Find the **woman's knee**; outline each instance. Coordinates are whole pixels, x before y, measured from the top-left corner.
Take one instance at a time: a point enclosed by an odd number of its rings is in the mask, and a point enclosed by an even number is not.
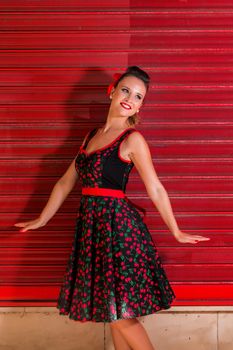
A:
[[[115,327],[117,329],[122,329],[122,328],[131,326],[135,324],[136,323],[138,323],[138,320],[136,318],[132,318],[130,319],[123,319],[115,321],[110,323],[110,327]]]

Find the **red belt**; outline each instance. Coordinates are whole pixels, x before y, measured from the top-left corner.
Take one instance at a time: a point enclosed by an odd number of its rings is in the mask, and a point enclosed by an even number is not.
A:
[[[124,198],[134,206],[138,209],[143,212],[144,216],[144,221],[146,218],[146,210],[142,207],[136,204],[130,200],[122,190],[113,189],[96,187],[83,187],[82,190],[82,194],[85,195],[89,195],[106,196],[110,196],[120,198]]]
[[[126,196],[124,192],[121,190],[105,188],[93,187],[83,187],[82,190],[82,194],[87,195],[107,196],[111,196],[120,198],[124,198]]]

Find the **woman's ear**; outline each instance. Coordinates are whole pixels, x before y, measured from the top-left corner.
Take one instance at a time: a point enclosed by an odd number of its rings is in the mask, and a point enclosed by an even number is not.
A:
[[[113,87],[110,94],[110,98],[111,100],[115,91],[115,88]]]

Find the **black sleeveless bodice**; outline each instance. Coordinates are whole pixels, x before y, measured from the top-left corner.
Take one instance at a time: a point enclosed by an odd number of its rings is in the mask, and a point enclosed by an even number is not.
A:
[[[137,131],[135,128],[129,128],[125,130],[114,140],[109,144],[88,154],[86,150],[87,145],[91,138],[94,136],[98,129],[94,128],[89,134],[84,144],[80,148],[79,152],[76,158],[76,168],[83,187],[98,187],[123,190],[125,192],[129,174],[134,165],[132,161],[124,160],[120,155],[119,148],[122,141],[131,133]]]

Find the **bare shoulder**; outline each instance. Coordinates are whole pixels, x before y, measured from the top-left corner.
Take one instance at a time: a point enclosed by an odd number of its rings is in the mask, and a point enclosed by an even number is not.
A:
[[[133,152],[139,150],[144,149],[144,151],[149,149],[148,143],[143,135],[139,130],[135,129],[136,130],[133,130],[127,138],[127,148],[129,152]]]
[[[136,165],[136,163],[141,162],[146,159],[144,157],[151,158],[150,150],[147,142],[145,138],[140,131],[135,128],[132,129],[134,129],[127,137],[124,141],[125,141],[122,149],[124,154],[128,158]]]
[[[142,135],[141,131],[136,129],[135,127],[134,130],[129,134],[128,138],[127,138],[129,142],[134,143],[138,141],[141,142],[146,142],[146,140],[144,136]]]

